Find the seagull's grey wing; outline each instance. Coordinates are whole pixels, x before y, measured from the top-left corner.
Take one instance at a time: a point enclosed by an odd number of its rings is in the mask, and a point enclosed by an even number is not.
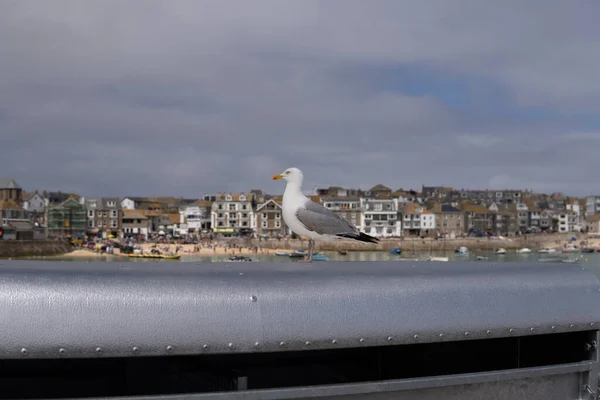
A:
[[[299,208],[296,213],[298,220],[309,230],[325,235],[355,234],[359,233],[358,229],[343,218],[319,204],[309,201],[305,205],[306,208]]]

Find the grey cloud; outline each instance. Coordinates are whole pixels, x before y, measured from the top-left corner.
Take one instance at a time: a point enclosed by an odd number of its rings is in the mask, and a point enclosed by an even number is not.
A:
[[[570,143],[567,151],[555,139],[575,130],[571,121],[515,121],[454,111],[435,98],[408,96],[374,88],[363,67],[421,65],[463,76],[488,79],[506,90],[513,103],[523,106],[550,106],[556,114],[599,111],[600,99],[596,68],[600,58],[595,39],[600,31],[592,17],[600,11],[593,1],[566,6],[557,1],[484,3],[472,0],[453,2],[350,1],[254,2],[252,7],[234,7],[222,1],[38,1],[3,2],[0,23],[0,173],[14,178],[27,189],[42,188],[78,191],[88,195],[199,195],[204,192],[248,190],[255,187],[278,193],[284,188],[269,178],[292,164],[304,170],[307,188],[317,185],[367,186],[380,182],[393,187],[419,187],[421,183],[477,187],[512,184],[585,193],[598,163],[583,139]]]

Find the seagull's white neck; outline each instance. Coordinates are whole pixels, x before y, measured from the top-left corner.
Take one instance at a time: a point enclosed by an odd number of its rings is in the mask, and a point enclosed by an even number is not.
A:
[[[294,197],[301,195],[303,196],[302,189],[302,184],[303,183],[299,182],[288,181],[284,192],[284,198],[293,196]]]

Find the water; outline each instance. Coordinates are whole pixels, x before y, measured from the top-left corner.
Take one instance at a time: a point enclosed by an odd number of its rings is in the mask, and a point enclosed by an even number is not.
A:
[[[405,252],[400,256],[391,254],[385,251],[349,252],[345,255],[341,255],[336,252],[323,252],[328,256],[330,261],[345,261],[352,262],[363,261],[384,262],[388,261],[403,262],[413,262],[419,259],[423,260],[430,256],[441,257],[448,257],[450,261],[462,261],[486,263],[493,262],[541,262],[550,259],[560,262],[560,260],[572,260],[579,258],[579,263],[600,277],[600,253],[583,253],[547,254],[540,253],[518,254],[513,250],[504,255],[497,255],[491,250],[474,250],[465,255],[456,254],[452,251],[444,252],[434,252]],[[229,256],[224,255],[216,256],[183,255],[179,261],[147,259],[134,259],[126,257],[98,256],[92,256],[84,258],[56,257],[29,257],[25,259],[76,261],[137,262],[212,262],[227,261]],[[252,255],[248,256],[254,261],[271,262],[292,262],[295,260],[288,257],[269,255]],[[480,256],[487,257],[487,260],[476,260]],[[327,262],[318,262],[325,264]]]

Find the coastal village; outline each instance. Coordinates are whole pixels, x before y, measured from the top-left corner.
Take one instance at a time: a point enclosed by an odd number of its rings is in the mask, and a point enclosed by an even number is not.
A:
[[[282,196],[267,194],[258,189],[242,193],[225,193],[205,194],[198,198],[162,197],[111,197],[93,198],[78,194],[55,191],[24,190],[14,179],[0,179],[0,240],[88,239],[92,238],[145,240],[163,238],[233,238],[248,237],[263,240],[294,237],[281,217]],[[559,193],[545,194],[522,190],[471,190],[437,186],[424,186],[418,191],[389,188],[381,183],[368,190],[336,187],[316,189],[307,196],[345,218],[363,232],[382,239],[389,238],[422,237],[440,238],[517,236],[540,233],[563,233],[574,232],[600,236],[600,195],[581,198],[569,197]]]

